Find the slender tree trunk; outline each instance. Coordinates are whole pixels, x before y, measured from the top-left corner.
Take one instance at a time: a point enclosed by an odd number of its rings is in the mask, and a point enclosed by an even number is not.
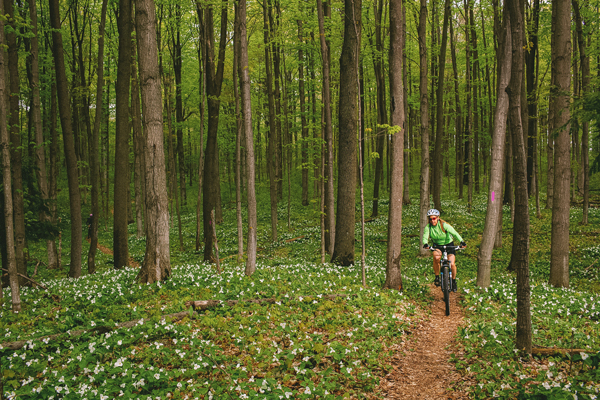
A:
[[[57,129],[58,108],[57,101],[57,91],[56,84],[53,82],[50,89],[50,108],[49,125],[48,130],[50,134],[50,146],[49,159],[48,194],[50,201],[49,210],[50,208],[50,220],[53,224],[57,222],[57,196],[58,190],[57,183],[59,172],[59,141]],[[60,268],[61,262],[55,240],[48,241],[48,267],[50,270]]]
[[[275,98],[273,86],[272,55],[272,50],[270,34],[272,30],[269,26],[270,25],[269,12],[269,6],[266,0],[263,5],[264,32],[265,54],[265,61],[269,118],[269,127],[267,153],[268,152],[267,170],[269,178],[271,214],[271,238],[273,242],[277,241],[277,210],[278,194],[277,171],[277,129],[275,105]]]
[[[482,287],[490,286],[491,260],[498,226],[502,227],[502,193],[505,146],[506,122],[508,113],[509,99],[506,90],[511,78],[512,49],[510,20],[506,6],[503,21],[502,35],[499,39],[499,63],[497,95],[497,101],[494,118],[494,127],[492,141],[492,153],[489,191],[485,225],[478,257],[478,265],[477,286]]]
[[[458,71],[456,55],[455,37],[454,33],[453,22],[451,19],[450,24],[450,38],[451,54],[454,79],[455,105],[455,114],[456,146],[458,149],[456,152],[456,159],[455,178],[458,184],[459,198],[462,198],[463,194],[463,185],[462,172],[464,169],[463,161],[464,157],[462,153],[464,146],[462,129],[462,114],[460,96]]]
[[[13,222],[13,193],[11,173],[10,141],[8,127],[8,110],[7,99],[8,99],[6,79],[6,61],[7,55],[5,51],[6,45],[4,26],[4,19],[0,19],[0,72],[0,114],[0,144],[2,152],[2,176],[3,192],[4,196],[3,200],[4,206],[2,212],[4,216],[5,242],[6,247],[3,251],[7,264],[3,264],[9,272],[9,283],[11,291],[12,312],[17,313],[21,311],[20,291],[15,250]],[[4,6],[0,2],[0,13],[4,16]]]
[[[249,276],[253,274],[256,268],[257,240],[257,206],[255,190],[255,167],[254,140],[252,128],[252,119],[251,90],[249,73],[247,33],[246,24],[247,20],[246,11],[246,0],[239,0],[238,34],[240,42],[240,73],[242,101],[242,107],[246,153],[247,189],[248,234],[247,243],[247,256],[245,274]]]
[[[375,36],[376,42],[375,49],[377,56],[374,57],[374,69],[377,97],[377,120],[376,135],[376,151],[378,156],[375,162],[375,174],[373,190],[373,200],[372,219],[378,216],[378,208],[379,202],[381,181],[383,177],[384,147],[387,134],[385,129],[378,126],[388,125],[386,93],[385,71],[383,59],[384,55],[384,49],[382,35],[382,21],[384,8],[384,4],[383,0],[379,0],[377,8],[375,12]]]
[[[589,90],[590,82],[590,59],[588,53],[588,47],[585,41],[585,37],[583,33],[583,23],[578,0],[572,0],[573,11],[575,16],[579,51],[582,83],[581,88],[581,99],[585,96]],[[590,178],[589,167],[589,122],[582,122],[582,155],[581,155],[583,174],[583,214],[581,224],[588,225],[589,201],[589,182]]]
[[[66,161],[70,206],[71,234],[71,255],[69,276],[73,278],[79,278],[81,274],[82,252],[82,232],[81,199],[79,189],[79,183],[77,161],[71,118],[70,99],[64,59],[64,54],[61,30],[60,11],[58,0],[50,0],[50,17],[53,30],[52,34],[53,40],[53,51],[55,66],[56,80],[59,110],[63,134],[64,152]]]
[[[404,156],[404,133],[398,132],[392,136],[391,150],[391,182],[388,233],[388,243],[386,259],[386,280],[384,284],[385,288],[402,290],[401,262],[402,204]],[[389,54],[390,72],[391,122],[392,126],[402,128],[405,124],[404,94],[402,57],[403,57],[405,37],[402,27],[403,15],[403,0],[390,0],[390,49]]]
[[[183,127],[184,119],[182,87],[182,59],[181,28],[181,4],[175,3],[176,25],[176,31],[173,40],[173,69],[175,77],[175,110],[177,126],[176,125],[177,143],[176,150],[179,173],[179,189],[180,193],[179,198],[182,204],[187,204],[187,195],[185,179],[187,173],[186,169],[183,139]]]
[[[429,121],[427,64],[427,0],[420,0],[420,8],[418,32],[420,55],[420,106],[421,128],[421,164],[420,187],[420,204],[419,223],[420,227],[419,238],[422,237],[424,229],[427,224],[427,211],[430,206],[429,192],[430,184],[429,180],[430,176],[429,147]],[[421,249],[421,255],[427,254],[425,249]]]
[[[333,133],[330,86],[330,62],[329,45],[326,40],[324,26],[324,14],[323,5],[321,0],[317,0],[317,4],[319,31],[323,68],[323,101],[324,127],[326,147],[325,173],[324,176],[326,180],[325,189],[325,210],[326,215],[325,224],[325,229],[329,232],[326,236],[326,246],[330,255],[332,255],[334,250],[335,236],[334,190],[333,173],[333,165],[334,161],[333,148]]]
[[[128,236],[128,220],[127,211],[129,203],[128,189],[130,185],[129,178],[129,139],[130,135],[129,106],[131,62],[131,0],[119,0],[119,13],[118,17],[119,33],[119,55],[117,69],[117,81],[116,114],[115,155],[114,188],[114,215],[113,236],[114,268],[119,269],[129,265]]]
[[[406,7],[402,4],[402,56],[402,70],[403,92],[404,123],[403,128],[403,197],[402,201],[404,206],[411,204],[409,187],[410,185],[410,171],[409,166],[410,144],[409,139],[411,127],[408,100],[408,89],[407,58],[406,48],[405,44],[406,40]]]
[[[9,83],[8,105],[9,109],[8,120],[11,144],[10,153],[11,151],[12,186],[13,206],[15,258],[18,273],[27,276],[27,268],[25,255],[26,241],[25,214],[23,176],[23,160],[22,151],[23,145],[21,140],[20,125],[20,89],[18,45],[16,35],[17,30],[13,5],[13,0],[4,0],[4,8],[8,17],[7,22],[11,29],[4,35],[8,49],[7,59]],[[27,282],[24,278],[19,278],[21,286]]]
[[[298,26],[298,33],[300,45],[298,51],[298,57],[299,61],[298,66],[298,72],[301,121],[301,132],[302,142],[301,147],[302,159],[302,206],[309,206],[309,196],[308,192],[309,184],[308,176],[309,170],[308,161],[309,163],[308,152],[308,140],[309,136],[306,112],[305,99],[306,96],[305,91],[304,64],[304,53],[303,49],[304,41],[304,36],[303,21],[299,19],[297,22]]]
[[[152,283],[166,280],[171,274],[169,243],[169,228],[168,207],[163,139],[163,125],[161,83],[158,62],[158,48],[157,44],[155,6],[153,0],[136,0],[135,15],[136,29],[138,40],[138,50],[143,122],[146,139],[144,145],[144,154],[146,162],[145,171],[146,234],[146,249],[143,263],[136,280],[141,283]]]
[[[570,2],[555,0],[552,5],[553,28],[552,35],[552,72],[554,84],[551,91],[551,106],[553,110],[553,129],[557,132],[555,142],[554,177],[554,192],[552,210],[551,253],[550,284],[556,287],[569,287],[569,227],[570,223],[569,214],[570,207],[569,196],[570,179],[569,134],[569,126],[570,114],[569,110],[570,86],[571,43],[570,30],[571,15]]]
[[[143,200],[145,189],[144,171],[145,169],[144,148],[145,138],[142,126],[142,120],[140,98],[139,78],[137,64],[137,55],[136,46],[132,46],[131,81],[131,109],[134,151],[134,172],[135,176],[134,183],[136,211],[136,217],[137,239],[143,238],[146,229],[144,217],[145,213],[145,204]]]
[[[235,180],[236,202],[236,216],[238,240],[238,254],[237,258],[238,262],[242,262],[244,253],[243,242],[242,200],[241,197],[241,145],[243,134],[243,116],[241,115],[239,94],[238,89],[238,81],[241,87],[241,76],[239,76],[240,66],[240,57],[239,16],[240,13],[238,4],[235,5],[234,36],[234,57],[232,70],[233,74],[232,80],[233,84],[235,103],[236,127],[235,164]]]
[[[356,154],[358,102],[358,90],[356,79],[358,75],[358,63],[361,26],[361,0],[345,0],[344,11],[344,38],[340,60],[339,126],[340,130],[338,140],[339,147],[338,168],[338,196],[336,222],[336,235],[332,262],[345,266],[353,265],[354,261],[355,235],[355,210],[356,170],[357,154]]]
[[[102,117],[103,88],[104,80],[104,68],[103,64],[104,60],[104,37],[105,31],[106,15],[108,0],[103,0],[102,4],[101,19],[98,34],[97,78],[96,91],[96,106],[93,133],[91,140],[90,159],[91,183],[92,227],[91,225],[90,245],[87,262],[88,266],[88,274],[92,274],[96,272],[95,259],[98,241],[99,200],[99,188],[100,172],[98,156],[99,152],[99,147],[100,125]]]
[[[214,48],[213,10],[211,5],[204,10],[204,18],[200,21],[204,31],[203,35],[204,43],[203,57],[205,61],[206,89],[208,100],[208,124],[203,183],[203,192],[204,196],[203,203],[204,237],[205,246],[204,251],[204,260],[214,262],[212,224],[217,222],[212,220],[211,211],[218,208],[220,193],[220,185],[217,141],[220,106],[220,98],[224,68],[225,48],[227,41],[227,4],[225,0],[221,6],[221,18],[220,39],[218,53],[218,59],[215,59]]]
[[[445,77],[445,65],[447,42],[447,36],[451,4],[450,0],[445,0],[444,9],[444,15],[442,37],[439,59],[438,76],[436,100],[436,136],[434,152],[433,169],[433,198],[435,206],[438,210],[441,210],[442,172],[443,154],[442,147],[444,135],[444,110],[443,106]]]

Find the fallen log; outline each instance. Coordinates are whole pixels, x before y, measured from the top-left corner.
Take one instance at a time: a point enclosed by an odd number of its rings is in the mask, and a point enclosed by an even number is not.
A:
[[[27,280],[45,290],[48,290],[48,288],[34,280],[20,273],[17,273],[17,275]],[[3,268],[2,267],[2,271],[4,271],[8,274],[8,270]],[[37,269],[37,266],[36,267]]]
[[[552,348],[532,348],[532,355],[548,356],[557,355],[564,356],[568,354],[573,355],[582,353],[593,354],[597,352],[589,349],[574,349]]]

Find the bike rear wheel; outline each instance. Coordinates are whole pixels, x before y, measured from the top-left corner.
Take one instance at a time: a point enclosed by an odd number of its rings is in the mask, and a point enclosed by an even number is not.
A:
[[[442,278],[442,288],[445,305],[445,312],[446,316],[450,316],[450,309],[449,296],[451,288],[450,287],[451,282],[450,281],[449,272],[449,268],[446,266],[443,267]]]

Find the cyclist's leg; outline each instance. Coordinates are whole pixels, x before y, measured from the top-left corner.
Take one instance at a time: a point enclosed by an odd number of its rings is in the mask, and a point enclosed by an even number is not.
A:
[[[457,275],[457,268],[455,262],[455,256],[454,254],[450,254],[449,253],[448,258],[451,263],[452,277],[454,279],[456,279]]]
[[[442,255],[441,251],[438,249],[436,249],[433,253],[433,266],[434,272],[436,276],[440,274],[440,262]]]

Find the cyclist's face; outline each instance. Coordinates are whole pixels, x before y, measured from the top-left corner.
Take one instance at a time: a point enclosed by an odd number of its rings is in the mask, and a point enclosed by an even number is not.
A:
[[[430,216],[429,219],[430,219],[430,223],[434,226],[436,226],[439,218],[438,216]]]

